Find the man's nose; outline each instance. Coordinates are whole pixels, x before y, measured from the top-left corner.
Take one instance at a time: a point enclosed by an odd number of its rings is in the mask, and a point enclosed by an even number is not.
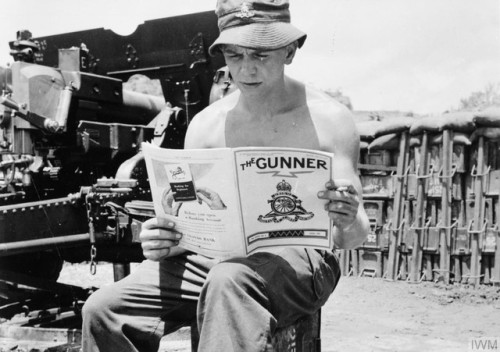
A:
[[[256,72],[256,63],[257,63],[255,59],[248,55],[246,55],[243,57],[242,64],[242,71],[247,74],[255,74]]]

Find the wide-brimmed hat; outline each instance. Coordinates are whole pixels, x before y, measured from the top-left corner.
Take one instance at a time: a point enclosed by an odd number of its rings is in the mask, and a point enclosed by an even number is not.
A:
[[[297,40],[300,48],[303,44],[307,35],[290,23],[289,0],[255,0],[251,1],[235,0],[217,0],[216,11],[220,35],[210,47],[209,50],[210,55],[214,55],[220,45],[229,44],[250,48],[259,49],[277,49],[285,46]]]

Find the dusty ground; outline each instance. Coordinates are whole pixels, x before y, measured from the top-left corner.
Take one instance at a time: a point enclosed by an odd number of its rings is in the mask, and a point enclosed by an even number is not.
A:
[[[429,282],[410,284],[406,282],[389,282],[381,279],[352,277],[343,277],[333,295],[322,310],[322,352],[405,351],[430,351],[449,352],[472,351],[470,338],[477,337],[497,338],[500,350],[500,287],[483,286],[478,289],[462,286],[446,286]],[[89,286],[99,286],[113,281],[111,265],[98,265],[97,276],[90,276],[87,265],[68,265],[63,268],[59,281],[74,284],[85,282]],[[188,330],[162,340],[161,352],[171,351],[186,352],[190,351]]]
[[[429,283],[411,284],[404,282],[389,282],[381,279],[344,277],[338,288],[325,307],[322,331],[323,351],[468,351],[469,337],[497,337],[500,341],[500,288],[484,287],[477,290],[460,286],[446,286]]]

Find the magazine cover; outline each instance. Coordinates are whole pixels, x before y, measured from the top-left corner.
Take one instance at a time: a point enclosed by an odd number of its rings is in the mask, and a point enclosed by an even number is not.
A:
[[[259,248],[278,246],[308,246],[323,249],[331,249],[333,245],[331,234],[330,218],[324,209],[325,201],[318,199],[317,194],[331,177],[332,154],[298,149],[280,149],[274,148],[265,150],[251,150],[235,149],[236,164],[240,166],[237,170],[237,177],[239,196],[241,200],[241,215],[245,237],[245,244],[247,252],[251,252]]]
[[[299,149],[279,148],[229,148],[181,150],[160,148],[144,142],[143,147],[152,193],[156,216],[170,219],[176,223],[176,230],[183,234],[179,246],[209,257],[224,258],[245,256],[255,251],[278,246],[306,246],[330,250],[333,245],[330,220],[324,208],[325,201],[317,198],[317,193],[331,177],[332,154]]]

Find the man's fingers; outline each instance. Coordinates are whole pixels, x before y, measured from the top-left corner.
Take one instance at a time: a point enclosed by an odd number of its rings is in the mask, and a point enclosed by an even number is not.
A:
[[[200,192],[197,194],[200,199],[208,204],[210,204],[211,200],[211,199],[204,194],[205,193]]]
[[[325,210],[342,214],[346,214],[346,215],[354,212],[357,211],[357,207],[353,204],[346,202],[330,202],[326,204],[325,205]]]
[[[173,229],[175,228],[175,224],[172,220],[164,218],[157,218],[157,226],[158,228],[169,229]]]
[[[168,229],[168,228],[172,229],[175,227],[175,223],[171,220],[162,218],[152,218],[148,219],[142,223],[142,228],[145,229],[152,229],[160,227]]]
[[[213,192],[209,191],[207,188],[203,187],[198,187],[196,190],[197,193],[201,193],[203,195],[208,198],[210,198],[210,197]]]
[[[337,202],[342,202],[352,204],[359,202],[359,199],[356,193],[347,192],[343,192],[335,190],[326,190],[318,192],[318,196],[320,199],[324,199]]]
[[[175,228],[175,224],[172,220],[163,218],[158,218],[154,217],[156,218],[151,218],[145,221],[142,225],[142,229],[147,229],[145,230],[161,228],[165,229],[169,229],[173,230]]]
[[[155,240],[166,240],[177,241],[182,238],[182,234],[175,231],[175,224],[171,221],[166,219],[160,218],[153,218],[149,219],[142,224],[142,228],[141,232],[139,236],[141,242],[145,242]]]
[[[140,243],[143,250],[144,251],[158,251],[166,249],[170,249],[170,248],[178,245],[178,241],[172,240],[150,240],[148,241]]]
[[[352,183],[352,181],[347,179],[335,179],[328,181],[325,185],[327,189],[342,192],[347,192],[353,194],[357,194],[357,190],[356,189]]]
[[[182,234],[177,232],[172,231],[158,228],[150,230],[145,230],[141,231],[140,236],[141,241],[160,240],[178,240],[182,238]]]
[[[168,257],[171,252],[171,248],[168,248],[156,250],[145,250],[143,247],[143,254],[145,258],[154,261],[158,261],[162,259],[163,258]]]

